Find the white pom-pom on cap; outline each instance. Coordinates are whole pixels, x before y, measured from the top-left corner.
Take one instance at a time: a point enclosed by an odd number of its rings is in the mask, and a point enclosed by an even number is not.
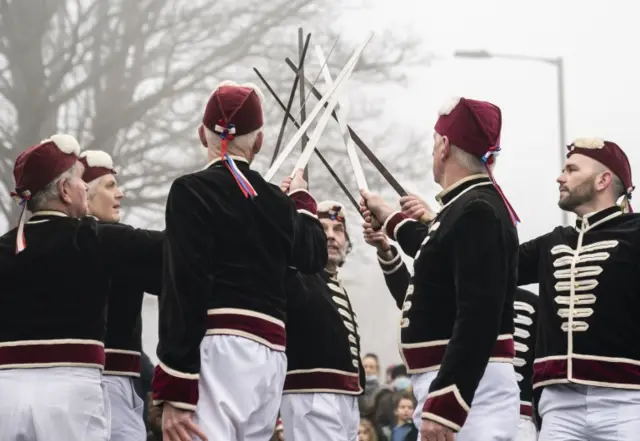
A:
[[[601,149],[605,147],[605,141],[600,138],[579,138],[574,140],[571,145],[572,147],[588,149]]]
[[[259,86],[251,82],[240,84],[234,81],[230,80],[225,80],[218,84],[218,86],[213,90],[212,94],[220,88],[220,87],[227,86],[243,87],[251,89],[255,91],[261,103],[264,103],[265,99],[264,95]]]
[[[88,150],[83,152],[80,156],[81,158],[85,158],[88,167],[100,167],[110,169],[114,169],[114,164],[111,156],[107,153],[103,151],[97,150]]]
[[[80,153],[80,146],[77,140],[73,136],[66,134],[55,134],[49,138],[42,141],[41,140],[41,144],[48,142],[52,142],[57,146],[59,150],[66,154],[73,154],[79,157]]]
[[[461,101],[462,97],[452,97],[444,103],[439,110],[438,115],[441,116],[445,115],[449,115]]]

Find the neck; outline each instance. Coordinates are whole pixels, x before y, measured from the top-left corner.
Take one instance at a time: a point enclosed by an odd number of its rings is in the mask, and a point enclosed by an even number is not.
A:
[[[443,175],[442,182],[438,182],[444,190],[449,188],[457,183],[461,180],[469,177],[479,173],[475,173],[468,170],[460,167],[454,163]]]
[[[616,202],[606,198],[607,199],[597,200],[597,199],[590,202],[591,203],[584,204],[574,209],[573,211],[578,217],[582,217],[590,213],[593,213],[601,211],[616,205]]]
[[[227,152],[230,156],[243,158],[250,163],[253,158],[250,152],[239,151],[235,150],[228,150]],[[208,161],[210,162],[221,158],[222,154],[221,149],[217,148],[208,148]]]
[[[76,217],[70,208],[66,205],[59,201],[52,201],[47,203],[40,207],[35,211],[33,213],[44,211],[52,211],[59,212],[65,214],[70,217]]]
[[[328,262],[325,268],[325,271],[331,275],[333,276],[337,276],[338,270],[338,266],[332,262]]]

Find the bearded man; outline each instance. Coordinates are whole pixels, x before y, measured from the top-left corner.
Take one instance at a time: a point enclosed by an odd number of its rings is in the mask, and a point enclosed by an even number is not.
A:
[[[637,343],[640,339],[638,280],[640,233],[640,216],[631,212],[630,199],[633,188],[630,164],[623,150],[614,142],[595,139],[577,139],[568,146],[567,160],[557,181],[559,185],[559,208],[577,214],[576,226],[557,227],[549,233],[519,245],[518,284],[539,283],[538,332],[532,387],[541,395],[538,406],[542,422],[539,441],[552,441],[563,439],[598,441],[610,440],[623,441],[636,440],[640,431],[640,347]]]
[[[346,224],[346,216],[344,206],[338,202],[329,200],[318,203],[317,213],[327,238],[328,261],[323,271],[310,275],[292,272],[287,282],[287,373],[281,407],[281,416],[284,423],[285,439],[291,441],[321,440],[344,441],[357,441],[360,416],[357,397],[364,392],[365,375],[360,356],[360,340],[356,316],[348,295],[338,276],[339,269],[344,263],[351,246]],[[290,177],[283,182],[281,189],[287,193],[290,181]]]

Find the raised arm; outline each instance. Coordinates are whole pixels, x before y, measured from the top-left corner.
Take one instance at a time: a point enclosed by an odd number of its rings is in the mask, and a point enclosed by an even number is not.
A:
[[[383,273],[387,287],[392,295],[399,309],[401,309],[405,299],[407,290],[411,279],[411,275],[398,250],[394,245],[390,244],[388,251],[382,253],[378,251],[377,256],[378,261]]]
[[[146,280],[159,279],[162,263],[162,251],[164,235],[164,231],[137,229],[125,224],[103,223],[97,221],[96,228],[98,252],[108,271],[115,275],[129,272],[133,269],[140,270],[140,278]],[[147,286],[151,288],[158,285],[154,282],[153,286]],[[96,222],[95,220],[87,220],[87,222]]]
[[[413,219],[399,211],[395,211],[378,195],[361,189],[361,211],[368,222],[371,216],[379,221],[383,223],[382,229],[387,235],[391,239],[399,244],[404,253],[413,258],[415,257],[428,233],[429,226]]]
[[[398,211],[390,215],[384,223],[383,228],[388,237],[398,243],[402,249],[404,253],[414,258],[428,234],[429,230],[429,224],[425,224],[421,222],[417,221]]]
[[[451,338],[446,348],[438,374],[431,384],[428,397],[422,410],[422,418],[435,421],[457,431],[462,427],[469,411],[477,387],[484,372],[498,337],[504,303],[507,289],[508,267],[506,242],[502,222],[490,205],[483,201],[476,201],[466,207],[450,233],[447,242],[451,244],[450,256],[456,290],[457,314]]]
[[[390,244],[385,235],[382,231],[374,231],[369,223],[363,222],[363,235],[366,243],[377,249],[377,259],[383,273],[386,284],[394,299],[399,309],[401,309],[403,304],[407,289],[409,285],[411,276],[398,250],[394,245]]]
[[[290,192],[289,196],[294,203],[297,212],[292,214],[295,216],[295,238],[292,255],[292,266],[295,266],[302,274],[314,274],[324,269],[327,263],[328,258],[327,245],[327,238],[321,223],[317,217],[317,204],[314,198],[305,190],[300,189]]]
[[[212,217],[210,212],[183,177],[174,182],[169,192],[166,209],[166,236],[164,246],[163,287],[159,302],[159,341],[157,352],[160,363],[155,369],[153,381],[153,396],[154,404],[168,402],[178,408],[195,411],[198,398],[198,386],[200,367],[200,352],[199,347],[207,327],[207,315],[206,298],[211,294],[212,284],[211,275],[213,242],[211,221]]]

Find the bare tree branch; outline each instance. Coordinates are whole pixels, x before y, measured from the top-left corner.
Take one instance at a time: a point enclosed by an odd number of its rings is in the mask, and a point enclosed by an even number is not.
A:
[[[17,209],[6,196],[13,187],[12,163],[21,151],[58,131],[64,131],[77,137],[84,149],[102,149],[111,154],[119,165],[118,178],[126,193],[125,212],[151,222],[161,222],[166,191],[174,178],[199,166],[205,157],[196,134],[204,104],[216,83],[226,78],[255,81],[251,68],[255,65],[265,72],[279,93],[289,88],[293,77],[283,60],[297,55],[296,33],[299,26],[312,33],[312,43],[330,48],[339,33],[331,28],[334,3],[327,0],[242,0],[235,2],[214,2],[207,0],[41,0],[37,8],[25,0],[0,0],[0,106],[4,107],[0,120],[0,216],[11,222],[17,217]],[[396,65],[426,61],[417,55],[415,42],[408,38],[385,35],[376,38],[363,57],[352,82],[356,85],[373,82],[402,80]],[[336,125],[322,142],[330,147],[332,165],[353,185]],[[331,70],[340,69],[353,48],[341,41],[330,58]],[[358,120],[378,117],[375,102],[365,106],[351,105]],[[265,106],[267,122],[281,118],[279,110],[269,98]],[[319,185],[325,177],[318,164],[311,163],[311,173],[320,176]],[[380,138],[371,137],[370,146],[377,149]],[[370,179],[377,184],[376,175],[367,163]],[[267,135],[275,139],[274,127],[267,126]],[[315,77],[318,73],[309,67],[307,74]],[[398,158],[394,156],[388,165],[395,165]],[[334,191],[328,179],[325,187]],[[284,139],[294,134],[290,128]]]

